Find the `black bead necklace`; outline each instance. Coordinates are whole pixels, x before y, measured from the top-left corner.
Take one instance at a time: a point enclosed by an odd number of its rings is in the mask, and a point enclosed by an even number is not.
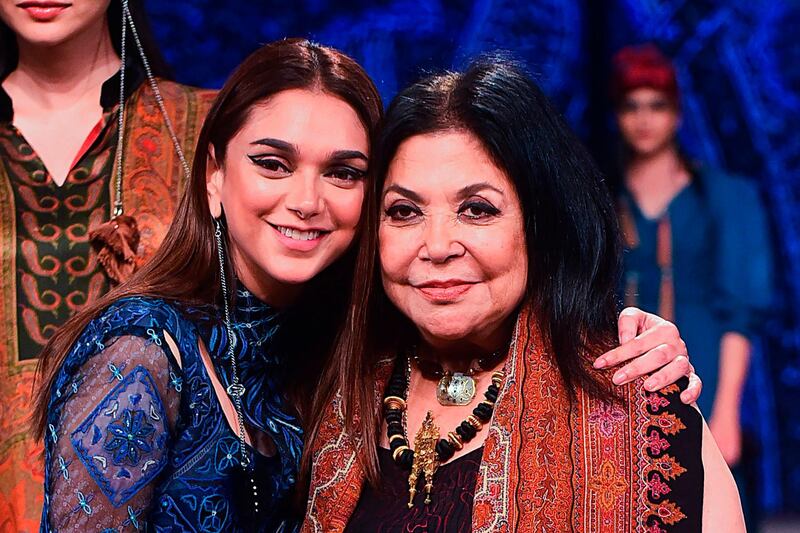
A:
[[[406,401],[411,372],[410,361],[404,353],[398,357],[388,384],[383,402],[389,444],[393,459],[402,469],[411,470],[414,463],[415,452],[410,448],[406,433],[405,417],[407,406]],[[473,439],[486,423],[490,422],[504,376],[502,370],[492,373],[492,383],[484,394],[485,398],[455,430],[448,433],[446,438],[440,438],[435,447],[436,457],[439,464],[447,461],[468,442]],[[426,503],[430,501],[429,496]]]

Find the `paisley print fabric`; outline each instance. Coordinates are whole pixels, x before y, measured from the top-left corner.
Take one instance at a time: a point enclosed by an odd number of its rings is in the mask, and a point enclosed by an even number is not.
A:
[[[49,337],[67,318],[108,289],[109,281],[88,241],[88,229],[110,218],[113,183],[112,174],[117,135],[118,79],[116,75],[103,85],[101,99],[104,115],[78,156],[63,186],[57,186],[37,154],[13,124],[13,103],[0,87],[0,533],[32,532],[38,528],[41,514],[43,469],[40,446],[26,435],[36,358]],[[125,168],[122,193],[126,214],[136,217],[141,235],[137,260],[143,263],[159,245],[174,212],[182,187],[183,175],[164,122],[150,88],[140,85],[144,75],[131,66],[125,74],[132,92],[126,101],[127,113]],[[215,93],[163,81],[158,82],[168,111],[188,158],[192,157],[196,136]]]
[[[117,135],[116,113],[106,112],[102,120],[102,134],[69,174],[65,183],[61,187],[53,181],[39,158],[18,130],[10,123],[0,125],[0,143],[3,163],[14,195],[17,261],[16,276],[17,294],[18,354],[20,362],[34,359],[57,327],[89,301],[93,300],[107,290],[107,281],[88,240],[88,228],[105,220],[110,199],[106,181],[111,174],[114,162],[111,149]]]
[[[642,380],[618,388],[619,399],[609,404],[578,390],[571,399],[553,358],[545,351],[530,310],[524,308],[518,318],[518,333],[505,367],[506,377],[499,396],[483,449],[472,502],[471,531],[476,532],[547,532],[556,531],[628,533],[637,532],[660,533],[701,530],[703,485],[702,446],[702,417],[695,408],[681,404],[677,385],[653,394],[642,391]],[[334,402],[320,439],[314,443],[314,462],[308,506],[302,532],[329,532],[344,531],[364,490],[364,476],[354,454],[358,444],[344,434],[340,403]],[[391,362],[378,369],[379,389],[387,383]],[[444,526],[429,531],[451,531]]]
[[[297,522],[289,513],[288,496],[295,482],[302,446],[302,431],[282,396],[279,364],[282,356],[270,350],[281,323],[277,314],[246,291],[239,291],[234,312],[235,351],[245,389],[243,407],[248,425],[267,434],[275,445],[276,456],[267,457],[246,446],[252,467],[244,471],[237,436],[226,420],[198,345],[204,343],[224,388],[230,384],[227,334],[214,309],[180,308],[155,299],[131,298],[118,301],[87,327],[62,367],[52,392],[46,442],[45,499],[41,531],[192,531],[217,532],[258,531],[293,531]],[[177,345],[178,355],[169,350],[168,337]]]

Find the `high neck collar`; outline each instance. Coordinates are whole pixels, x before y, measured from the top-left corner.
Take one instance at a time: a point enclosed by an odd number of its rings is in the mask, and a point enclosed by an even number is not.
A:
[[[236,292],[235,304],[232,310],[232,321],[235,329],[254,329],[257,334],[270,332],[275,328],[279,314],[277,310],[262,301],[247,289],[240,285]]]

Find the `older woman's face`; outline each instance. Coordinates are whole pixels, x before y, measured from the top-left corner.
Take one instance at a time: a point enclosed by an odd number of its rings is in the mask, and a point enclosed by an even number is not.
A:
[[[382,195],[382,212],[379,235],[380,256],[383,285],[391,301],[414,322],[425,340],[434,344],[461,341],[482,344],[503,326],[524,295],[527,276],[527,261],[522,207],[514,186],[506,173],[495,165],[476,137],[469,132],[450,131],[412,137],[402,143],[389,167]]]

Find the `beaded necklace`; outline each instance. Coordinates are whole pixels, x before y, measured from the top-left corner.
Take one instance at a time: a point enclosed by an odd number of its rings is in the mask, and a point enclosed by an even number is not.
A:
[[[414,449],[410,448],[406,433],[406,401],[411,373],[410,359],[405,355],[401,355],[396,362],[383,400],[384,417],[387,422],[387,433],[393,460],[402,468],[409,471],[409,508],[413,508],[418,482],[421,478],[425,483],[426,504],[430,504],[433,485],[433,477],[439,465],[447,461],[468,442],[472,440],[486,423],[490,422],[502,382],[505,376],[504,372],[498,370],[492,374],[491,383],[484,395],[485,398],[461,424],[453,431],[448,432],[447,438],[439,438],[440,433],[429,410],[420,429],[415,438]]]

